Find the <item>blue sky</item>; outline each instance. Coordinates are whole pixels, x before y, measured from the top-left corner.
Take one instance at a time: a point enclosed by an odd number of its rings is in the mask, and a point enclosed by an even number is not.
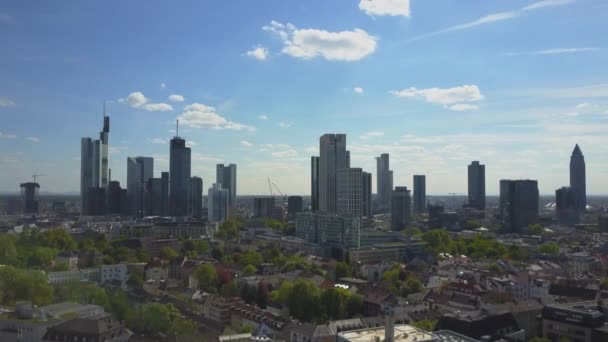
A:
[[[346,133],[353,165],[375,173],[375,156],[389,152],[396,185],[412,186],[412,174],[427,174],[427,193],[466,192],[466,165],[473,159],[486,164],[488,193],[497,193],[499,178],[538,178],[541,194],[568,184],[568,162],[574,143],[579,143],[586,158],[588,193],[608,194],[608,20],[608,2],[601,0],[476,1],[446,0],[318,0],[116,1],[6,1],[0,2],[0,191],[12,192],[34,172],[48,175],[39,179],[43,191],[78,192],[80,137],[99,135],[103,100],[112,119],[110,164],[113,178],[125,183],[127,156],[155,156],[155,174],[168,170],[168,141],[174,134],[175,118],[180,118],[180,134],[193,144],[193,174],[203,177],[205,189],[212,184],[217,162],[238,163],[239,194],[265,194],[268,176],[287,194],[309,194],[309,156],[318,153],[318,137],[325,132]]]

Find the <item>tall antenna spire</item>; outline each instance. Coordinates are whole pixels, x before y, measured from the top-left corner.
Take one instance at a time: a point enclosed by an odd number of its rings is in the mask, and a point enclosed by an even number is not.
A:
[[[180,120],[176,119],[176,136],[179,137],[179,121]]]

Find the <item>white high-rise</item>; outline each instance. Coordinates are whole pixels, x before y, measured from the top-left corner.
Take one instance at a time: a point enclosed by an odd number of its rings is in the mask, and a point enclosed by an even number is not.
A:
[[[359,217],[363,216],[363,173],[361,168],[344,168],[338,170],[336,174],[337,184],[337,214],[346,215]]]
[[[214,183],[208,191],[208,222],[222,222],[227,219],[228,211],[228,203],[229,193],[227,189],[223,189],[221,185],[222,184]]]
[[[347,168],[349,162],[346,147],[346,134],[324,134],[320,139],[319,177],[319,207],[320,211],[330,213],[336,213],[337,207],[337,183],[336,176],[339,169]]]
[[[389,154],[385,153],[377,157],[377,200],[379,208],[384,212],[390,211],[391,196],[393,187],[393,173],[390,169],[389,164]]]
[[[229,196],[229,207],[232,208],[236,207],[237,181],[237,164],[222,165],[224,164],[216,164],[216,183],[220,184],[223,188],[228,190]]]

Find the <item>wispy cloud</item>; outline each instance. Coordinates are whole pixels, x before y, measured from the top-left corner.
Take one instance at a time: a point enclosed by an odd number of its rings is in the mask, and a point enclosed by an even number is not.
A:
[[[184,96],[177,94],[173,94],[168,97],[169,101],[174,102],[183,102],[185,100]]]
[[[254,144],[250,142],[245,140],[241,140],[243,141],[240,141],[241,146],[248,147],[252,147],[253,145]]]
[[[0,132],[0,139],[15,139],[17,136],[14,134]]]
[[[464,85],[450,88],[434,88],[418,89],[414,87],[388,92],[397,97],[406,98],[423,98],[426,102],[443,105],[445,108],[456,111],[474,110],[478,108],[477,106],[470,104],[466,104],[466,102],[476,102],[481,100],[484,98],[477,85]]]
[[[37,137],[31,136],[29,136],[25,139],[33,143],[40,143],[40,139]]]
[[[250,131],[254,131],[255,127],[227,120],[226,118],[217,113],[216,107],[208,106],[201,103],[193,103],[184,107],[184,110],[178,118],[185,126],[195,128],[208,128],[216,130],[233,130],[240,131],[245,130]]]
[[[269,117],[266,115],[260,115],[259,114],[258,119],[266,121],[267,120],[269,120]]]
[[[410,17],[411,13],[410,8],[410,0],[360,0],[359,5],[359,9],[371,16],[399,16]]]
[[[518,52],[514,52],[508,53],[506,54],[510,56],[527,55],[551,55],[568,54],[588,52],[593,52],[601,49],[597,47],[578,47],[576,48],[556,48],[537,50]]]
[[[256,46],[250,50],[245,52],[246,56],[254,59],[262,61],[266,60],[269,56],[269,50],[264,47],[257,45],[259,46]]]
[[[376,131],[369,131],[371,132],[367,132],[360,136],[360,139],[364,140],[368,140],[372,138],[376,138],[384,136],[384,132]]]
[[[364,89],[361,87],[355,87],[354,86],[353,91],[358,94],[362,94],[364,93]]]
[[[15,106],[15,102],[9,98],[8,97],[4,97],[0,96],[0,107],[13,107]]]
[[[157,144],[167,145],[170,142],[166,139],[158,138],[148,138],[147,141],[148,143]]]
[[[279,122],[279,127],[286,128],[291,128],[293,124],[292,122]]]
[[[544,1],[539,1],[526,6],[521,9],[524,11],[529,11],[543,8],[550,7],[561,6],[573,3],[576,1],[574,0],[542,0]]]

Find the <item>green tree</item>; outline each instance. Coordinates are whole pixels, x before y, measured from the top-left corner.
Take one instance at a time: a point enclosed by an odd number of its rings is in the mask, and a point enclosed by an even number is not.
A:
[[[178,317],[173,320],[167,334],[175,336],[186,335],[190,335],[196,333],[196,327],[193,321],[179,317]]]
[[[297,280],[294,284],[291,292],[288,298],[287,305],[289,308],[291,315],[297,318],[308,322],[312,321],[314,317],[318,317],[319,309],[320,290],[315,284],[307,280]]]
[[[252,265],[256,267],[260,266],[263,262],[263,258],[261,254],[257,252],[253,251],[251,251],[242,255],[240,260],[240,264],[243,265]]]
[[[557,255],[559,252],[559,246],[557,243],[553,242],[548,242],[550,243],[545,243],[539,246],[538,248],[538,252],[541,253],[546,254]]]
[[[545,232],[544,228],[542,225],[538,224],[530,224],[528,227],[528,234],[531,235],[543,235]]]
[[[248,265],[244,267],[243,271],[246,276],[252,276],[256,274],[257,270],[258,269],[254,266],[250,264],[248,264]]]
[[[413,322],[412,325],[417,328],[421,329],[425,331],[431,332],[435,330],[438,322],[439,321],[435,320],[423,319],[425,320],[421,320]]]
[[[357,294],[351,294],[348,298],[346,304],[346,309],[347,317],[357,317],[362,315],[363,305],[363,297]]]
[[[176,319],[180,317],[179,311],[171,304],[150,303],[143,306],[141,317],[143,324],[144,332],[150,334],[167,333],[172,326],[172,324]]]
[[[544,337],[535,337],[529,340],[527,341],[529,342],[551,342],[551,339]]]
[[[228,283],[223,285],[220,290],[220,295],[225,298],[239,297],[239,291],[235,281],[233,279],[232,281]]]
[[[29,254],[27,258],[27,265],[31,268],[45,268],[49,266],[53,262],[57,255],[57,250],[47,247],[34,247],[29,250]]]
[[[352,272],[351,269],[350,265],[344,262],[338,262],[336,265],[335,269],[336,279],[344,278],[346,277],[350,277]]]
[[[0,264],[7,265],[16,265],[18,261],[18,254],[17,249],[16,240],[13,236],[6,234],[2,234],[0,237]]]
[[[138,288],[142,288],[144,284],[144,281],[142,277],[139,273],[135,272],[131,272],[127,281],[127,285],[131,287]]]
[[[166,246],[167,247],[162,247],[160,250],[160,257],[165,260],[172,260],[178,257],[179,255],[175,250],[170,247]]]
[[[346,308],[345,308],[346,296],[341,293],[338,289],[334,288],[330,288],[322,292],[320,298],[320,302],[321,308],[328,319],[332,320],[341,319],[345,317]]]
[[[216,292],[218,280],[218,276],[215,267],[208,263],[203,263],[195,268],[193,272],[194,277],[198,284],[199,288],[207,292],[213,293]]]
[[[15,268],[11,266],[0,267],[0,292],[2,296],[0,303],[6,305],[14,305],[15,301],[26,300],[30,300],[37,305],[46,305],[51,303],[53,299],[53,289],[48,283],[46,275],[39,271],[28,271]]]

